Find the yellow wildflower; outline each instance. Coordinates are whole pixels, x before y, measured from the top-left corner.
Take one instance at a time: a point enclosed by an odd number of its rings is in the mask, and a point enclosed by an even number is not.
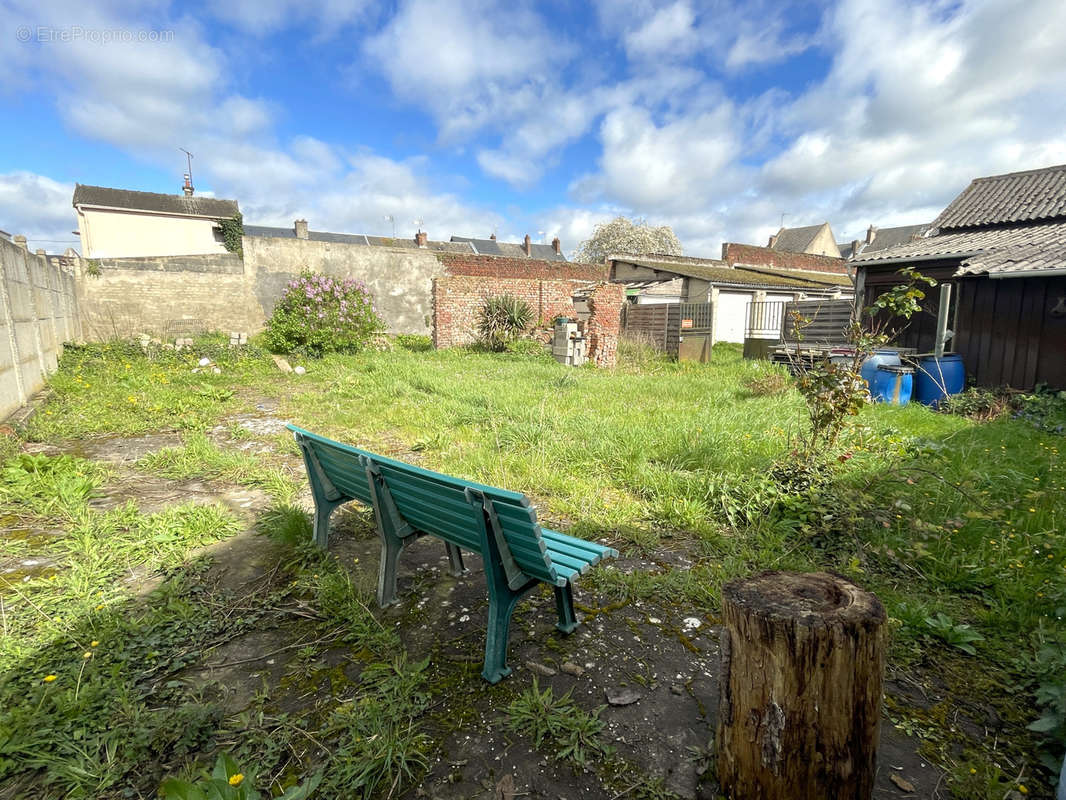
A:
[[[57,675],[53,674],[48,674],[43,679],[44,682],[49,683],[54,681],[57,679]]]
[[[244,775],[241,773],[236,773],[229,778],[229,784],[234,787],[238,786],[242,783],[244,779]]]
[[[96,647],[99,645],[99,641],[94,640],[90,642],[90,647]]]
[[[83,657],[84,659],[88,659],[92,657],[93,655],[92,651],[88,651],[84,652]]]

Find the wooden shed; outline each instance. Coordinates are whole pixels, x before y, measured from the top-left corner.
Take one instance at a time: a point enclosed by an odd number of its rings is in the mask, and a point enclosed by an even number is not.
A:
[[[952,286],[946,349],[962,354],[968,376],[981,386],[1007,386],[1028,390],[1040,385],[1066,390],[1066,165],[976,179],[941,214],[924,237],[878,252],[856,257],[858,295],[866,306],[901,279],[898,270],[910,266],[927,276]],[[922,352],[934,351],[940,292],[936,289],[929,290],[922,311],[903,328],[895,343]]]

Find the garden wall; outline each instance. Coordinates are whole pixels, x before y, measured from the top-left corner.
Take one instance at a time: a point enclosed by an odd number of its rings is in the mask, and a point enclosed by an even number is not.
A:
[[[81,333],[74,277],[44,256],[29,253],[25,248],[0,236],[0,419],[5,418],[27,402],[29,398],[43,387],[46,376],[56,368],[63,343],[80,339]]]
[[[588,301],[590,316],[586,323],[589,359],[599,366],[615,366],[621,307],[625,296],[625,285],[604,283],[594,284],[584,280],[563,279],[545,280],[522,278],[490,278],[474,275],[451,275],[434,280],[434,346],[440,348],[469,344],[476,342],[478,317],[485,299],[497,295],[510,294],[527,302],[534,311],[537,326],[545,330],[556,316],[578,317],[573,300],[577,292],[589,292]]]

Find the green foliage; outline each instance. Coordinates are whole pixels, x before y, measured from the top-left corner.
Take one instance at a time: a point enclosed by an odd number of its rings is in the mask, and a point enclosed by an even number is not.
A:
[[[397,345],[408,351],[417,352],[426,352],[433,349],[432,340],[429,336],[417,334],[399,334],[395,337]]]
[[[809,423],[809,432],[803,441],[797,457],[804,462],[819,460],[823,456],[832,452],[848,418],[858,415],[865,405],[869,397],[867,384],[852,366],[824,360],[798,374],[796,381],[797,388],[806,401]]]
[[[239,256],[243,257],[243,247],[242,238],[244,234],[243,221],[243,216],[239,211],[231,218],[225,218],[217,220],[219,228],[221,232],[224,246],[226,250]]]
[[[488,298],[481,307],[478,320],[478,330],[482,343],[491,350],[499,352],[505,350],[508,344],[514,341],[529,329],[533,322],[533,310],[527,302],[511,295],[502,295]]]
[[[98,464],[66,455],[55,457],[40,455],[22,454],[13,457],[4,463],[0,472],[0,505],[20,505],[25,510],[44,516],[49,516],[57,514],[68,516],[76,515],[107,477],[107,470]]]
[[[1016,418],[1023,420],[1044,431],[1061,435],[1066,433],[1066,391],[1052,391],[1044,387],[1039,387],[1032,393],[1015,398]]]
[[[547,346],[539,340],[526,338],[519,338],[506,343],[504,350],[513,355],[535,358],[551,358],[551,353]]]
[[[263,800],[264,796],[255,787],[255,776],[253,772],[243,773],[230,755],[223,753],[218,756],[211,772],[194,781],[171,778],[164,780],[160,788],[163,800]],[[298,786],[291,787],[279,795],[266,794],[276,800],[303,800],[310,797],[321,781],[321,772],[316,774]]]
[[[101,263],[99,259],[87,259],[85,262],[85,267],[84,271],[87,276],[94,277],[100,277],[102,274]]]
[[[570,690],[560,697],[555,696],[550,686],[540,692],[536,677],[533,685],[524,691],[508,707],[508,723],[511,730],[529,736],[537,749],[546,743],[552,747],[554,758],[561,760],[569,760],[584,768],[593,757],[610,754],[611,749],[599,738],[605,723],[598,717],[605,707],[601,706],[591,712],[584,711],[573,701]]]
[[[1035,676],[1035,688],[1034,695],[1040,716],[1027,727],[1041,736],[1043,745],[1042,761],[1049,770],[1056,772],[1060,767],[1063,753],[1066,749],[1066,638],[1060,633],[1041,644],[1031,663],[1020,663],[1024,671]],[[1066,611],[1062,607],[1056,611]]]
[[[302,354],[318,358],[329,352],[352,353],[365,349],[376,335],[384,331],[384,325],[377,314],[373,299],[363,283],[349,278],[341,279],[306,271],[289,283],[267,323],[264,338],[269,347],[276,352]]]
[[[956,624],[948,615],[938,611],[935,615],[925,618],[924,622],[928,629],[934,636],[950,646],[955,647],[970,655],[977,655],[973,643],[985,640],[983,636],[968,624]]]
[[[744,381],[744,387],[751,396],[774,396],[784,393],[794,386],[788,375],[778,369],[769,369],[751,377]]]
[[[978,387],[971,387],[960,393],[947,396],[940,401],[938,409],[943,412],[967,417],[979,421],[989,421],[998,417],[1010,406],[1010,399],[1001,393]]]

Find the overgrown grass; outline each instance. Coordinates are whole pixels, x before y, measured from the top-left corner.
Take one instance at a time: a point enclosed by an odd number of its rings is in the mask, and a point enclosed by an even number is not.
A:
[[[259,459],[241,452],[220,448],[202,433],[191,433],[186,436],[183,446],[162,449],[144,456],[136,463],[139,469],[176,479],[199,478],[221,480],[264,490],[280,503],[290,503],[302,488],[302,483],[294,475],[280,467],[266,465]]]
[[[457,475],[530,493],[547,524],[613,543],[654,563],[663,549],[681,553],[694,565],[689,570],[663,564],[634,571],[600,569],[582,584],[615,599],[644,599],[712,615],[718,610],[721,582],[762,569],[835,569],[881,595],[895,630],[891,667],[897,674],[934,676],[937,689],[978,716],[981,707],[994,707],[1003,727],[999,739],[979,742],[942,724],[926,740],[930,756],[954,769],[958,787],[971,784],[970,764],[1031,761],[1034,741],[1023,727],[1054,710],[1066,653],[1066,550],[1063,531],[1066,477],[1054,424],[1039,426],[1004,416],[986,424],[917,407],[869,406],[843,443],[851,457],[837,468],[828,483],[799,497],[783,495],[770,476],[775,466],[786,463],[806,413],[798,395],[775,379],[765,387],[766,366],[744,361],[735,346],[716,346],[712,365],[677,364],[627,343],[617,370],[570,369],[545,359],[465,351],[368,353],[313,361],[306,376],[283,375],[256,361],[207,375],[189,373],[188,364],[160,369],[156,361],[105,352],[66,361],[53,382],[54,399],[30,427],[30,436],[63,438],[112,431],[129,433],[176,427],[188,430],[184,447],[147,458],[140,467],[173,476],[219,478],[262,487],[286,501],[287,486],[254,456],[234,456],[198,436],[249,393],[277,397],[284,417],[308,429]],[[1066,700],[1059,720],[1044,724],[1044,734],[1066,746]],[[901,699],[893,718],[914,721],[924,712]],[[291,516],[278,518],[291,533],[300,526]],[[177,419],[162,409],[189,406]],[[337,586],[340,596],[357,597],[359,591]],[[1056,419],[1054,408],[1039,419]]]

